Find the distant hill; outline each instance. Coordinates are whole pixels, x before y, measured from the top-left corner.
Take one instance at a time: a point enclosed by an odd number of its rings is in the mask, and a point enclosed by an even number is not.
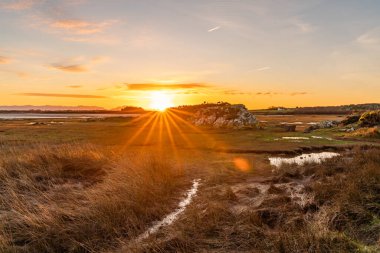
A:
[[[54,106],[48,105],[42,106],[25,105],[21,106],[0,106],[0,111],[105,111],[106,109],[102,107],[94,106]]]
[[[141,107],[131,106],[121,106],[113,109],[111,110],[113,111],[119,111],[125,113],[143,113],[148,112]]]
[[[326,106],[304,107],[288,108],[279,106],[277,107],[271,107],[267,109],[257,110],[251,110],[256,114],[285,114],[283,115],[290,114],[349,114],[360,113],[365,111],[374,110],[380,110],[380,103],[367,103],[365,104],[355,104],[335,106]]]

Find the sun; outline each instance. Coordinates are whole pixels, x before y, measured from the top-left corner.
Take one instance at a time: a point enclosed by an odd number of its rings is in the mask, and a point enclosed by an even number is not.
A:
[[[162,91],[158,91],[156,92],[152,92],[150,96],[150,107],[155,110],[164,111],[168,108],[173,106],[173,97],[172,95],[167,93],[167,92]]]

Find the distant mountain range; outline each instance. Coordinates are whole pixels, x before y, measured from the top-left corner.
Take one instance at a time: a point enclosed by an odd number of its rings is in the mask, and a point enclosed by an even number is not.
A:
[[[27,105],[19,106],[13,105],[15,106],[0,106],[0,111],[106,111],[106,109],[102,107],[94,106],[50,106],[52,105],[39,106]]]

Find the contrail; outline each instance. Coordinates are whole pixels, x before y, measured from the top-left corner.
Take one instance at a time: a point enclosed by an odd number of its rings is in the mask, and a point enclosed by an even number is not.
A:
[[[220,26],[215,26],[217,27],[214,27],[208,30],[208,32],[212,32],[217,30],[221,28]]]

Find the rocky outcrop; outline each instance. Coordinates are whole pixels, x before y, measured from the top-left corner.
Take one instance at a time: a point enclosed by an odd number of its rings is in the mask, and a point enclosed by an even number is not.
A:
[[[309,133],[315,130],[319,129],[330,128],[338,126],[339,122],[338,121],[326,120],[327,121],[322,121],[315,125],[312,125],[305,129],[304,131],[305,133]]]
[[[326,121],[322,121],[318,123],[319,128],[330,128],[338,126],[339,122],[338,121],[328,120],[324,120]]]
[[[197,126],[205,126],[215,128],[221,128],[238,129],[251,128],[256,127],[257,123],[256,117],[250,112],[247,109],[244,105],[240,104],[233,105],[225,103],[221,104],[213,104],[205,105],[198,109],[195,113],[191,120],[192,123]]]

